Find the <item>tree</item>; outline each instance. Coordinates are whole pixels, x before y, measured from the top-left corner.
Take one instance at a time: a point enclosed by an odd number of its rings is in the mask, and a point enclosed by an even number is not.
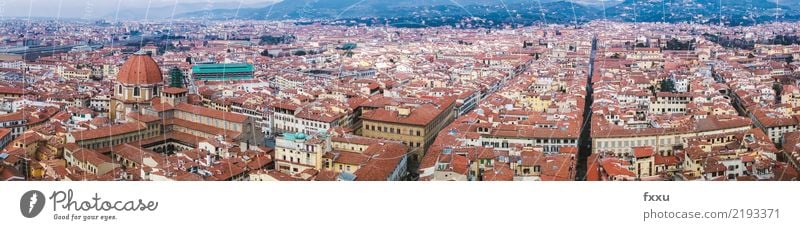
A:
[[[307,52],[303,50],[298,50],[294,52],[293,55],[298,56],[303,56],[307,54]]]
[[[171,87],[180,88],[184,88],[184,80],[185,76],[183,72],[179,68],[175,67],[169,70],[170,82],[169,86]]]
[[[345,50],[352,50],[356,48],[357,48],[357,44],[355,43],[345,43],[345,44],[338,48],[338,49]]]
[[[665,49],[668,50],[694,50],[694,46],[695,40],[685,41],[681,41],[675,38],[673,38],[667,41]]]
[[[661,81],[660,90],[663,92],[674,92],[675,90],[675,84],[673,80],[668,78]]]
[[[776,81],[772,83],[774,84],[773,85],[772,88],[776,94],[776,95],[780,95],[782,94],[782,90],[783,86],[780,82]]]
[[[266,48],[265,50],[264,50],[259,54],[262,56],[272,57],[273,55],[272,56]]]

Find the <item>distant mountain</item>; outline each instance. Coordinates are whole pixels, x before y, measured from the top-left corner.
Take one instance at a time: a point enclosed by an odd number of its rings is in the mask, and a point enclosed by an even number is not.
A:
[[[601,10],[605,8],[611,7],[621,3],[625,0],[572,0],[571,2],[587,6]]]
[[[771,2],[781,5],[790,7],[794,9],[800,9],[800,0],[768,0]]]
[[[502,13],[507,15],[516,11],[534,12],[536,17],[541,18],[541,9],[552,14],[570,13],[565,20],[575,19],[572,13],[573,6],[580,13],[577,17],[584,17],[595,14],[597,10],[588,8],[586,3],[598,4],[598,1],[578,0],[574,3],[556,0],[421,0],[299,0],[285,0],[276,4],[259,8],[233,10],[229,9],[219,9],[196,11],[181,14],[177,17],[194,18],[221,19],[239,18],[244,19],[334,19],[372,17],[407,17],[420,15],[475,16],[491,15]],[[568,12],[559,12],[568,9]],[[552,16],[546,15],[545,19]],[[610,0],[610,2],[620,0]]]
[[[451,25],[468,23],[480,26],[494,26],[504,24],[520,24],[525,25],[538,22],[555,23],[567,23],[584,22],[596,19],[605,19],[634,22],[668,22],[723,23],[729,25],[747,25],[778,20],[800,20],[800,7],[800,0],[629,0],[572,0],[568,1],[558,0],[284,0],[277,3],[263,7],[232,9],[212,9],[181,13],[176,16],[182,18],[198,18],[215,20],[228,19],[278,20],[289,19],[331,20],[344,19],[370,23],[391,24],[425,24],[421,26]]]
[[[624,0],[626,1],[605,10],[607,17],[618,20],[634,22],[683,22],[706,23],[722,23],[730,25],[746,25],[785,19],[791,19],[796,17],[797,11],[787,6],[764,0],[738,0],[734,1],[724,0],[665,0],[661,1],[655,0],[644,1],[640,0]]]
[[[279,0],[266,0],[260,3],[244,4],[240,5],[239,1],[232,0],[228,2],[192,2],[172,4],[167,4],[152,6],[148,8],[144,3],[145,7],[133,8],[126,8],[123,10],[105,15],[105,18],[134,19],[160,19],[177,18],[186,13],[207,10],[234,10],[238,8],[247,9],[257,8],[266,6],[278,1]]]

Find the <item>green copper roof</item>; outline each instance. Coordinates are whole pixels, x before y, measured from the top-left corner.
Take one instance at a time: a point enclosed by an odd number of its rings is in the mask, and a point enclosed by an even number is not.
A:
[[[284,133],[283,136],[285,139],[290,140],[306,140],[311,138],[311,137],[301,132],[297,132],[299,133]]]
[[[254,68],[252,64],[240,63],[234,63],[230,64],[197,64],[192,66],[192,74],[210,74],[214,73],[219,74],[239,72],[253,72]]]

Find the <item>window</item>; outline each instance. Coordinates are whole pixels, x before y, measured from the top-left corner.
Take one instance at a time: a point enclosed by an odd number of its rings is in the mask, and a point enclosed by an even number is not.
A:
[[[139,95],[140,97],[140,88],[138,87],[134,87],[134,94],[133,92],[134,96],[138,97]]]
[[[122,85],[118,85],[118,91],[117,89],[118,93],[118,94],[122,94]]]

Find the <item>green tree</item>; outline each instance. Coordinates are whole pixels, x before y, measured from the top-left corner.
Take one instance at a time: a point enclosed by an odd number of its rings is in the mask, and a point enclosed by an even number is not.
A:
[[[663,92],[674,92],[675,90],[675,88],[674,81],[671,79],[668,78],[661,81],[660,90]]]
[[[356,48],[357,48],[357,44],[355,43],[346,43],[340,47],[339,48],[339,49],[344,50],[352,50]]]
[[[184,80],[185,76],[183,72],[179,68],[175,67],[169,70],[170,82],[169,86],[171,87],[180,88],[184,88]]]
[[[669,40],[668,39],[665,50],[694,50],[694,46],[695,40],[685,41],[681,41],[675,38],[673,38]]]
[[[293,54],[293,55],[298,56],[303,56],[307,54],[307,52],[303,50],[297,50],[299,51],[295,51]]]
[[[777,95],[781,95],[782,93],[782,88],[783,88],[782,84],[777,81],[776,80],[773,84],[772,88],[776,94]]]

